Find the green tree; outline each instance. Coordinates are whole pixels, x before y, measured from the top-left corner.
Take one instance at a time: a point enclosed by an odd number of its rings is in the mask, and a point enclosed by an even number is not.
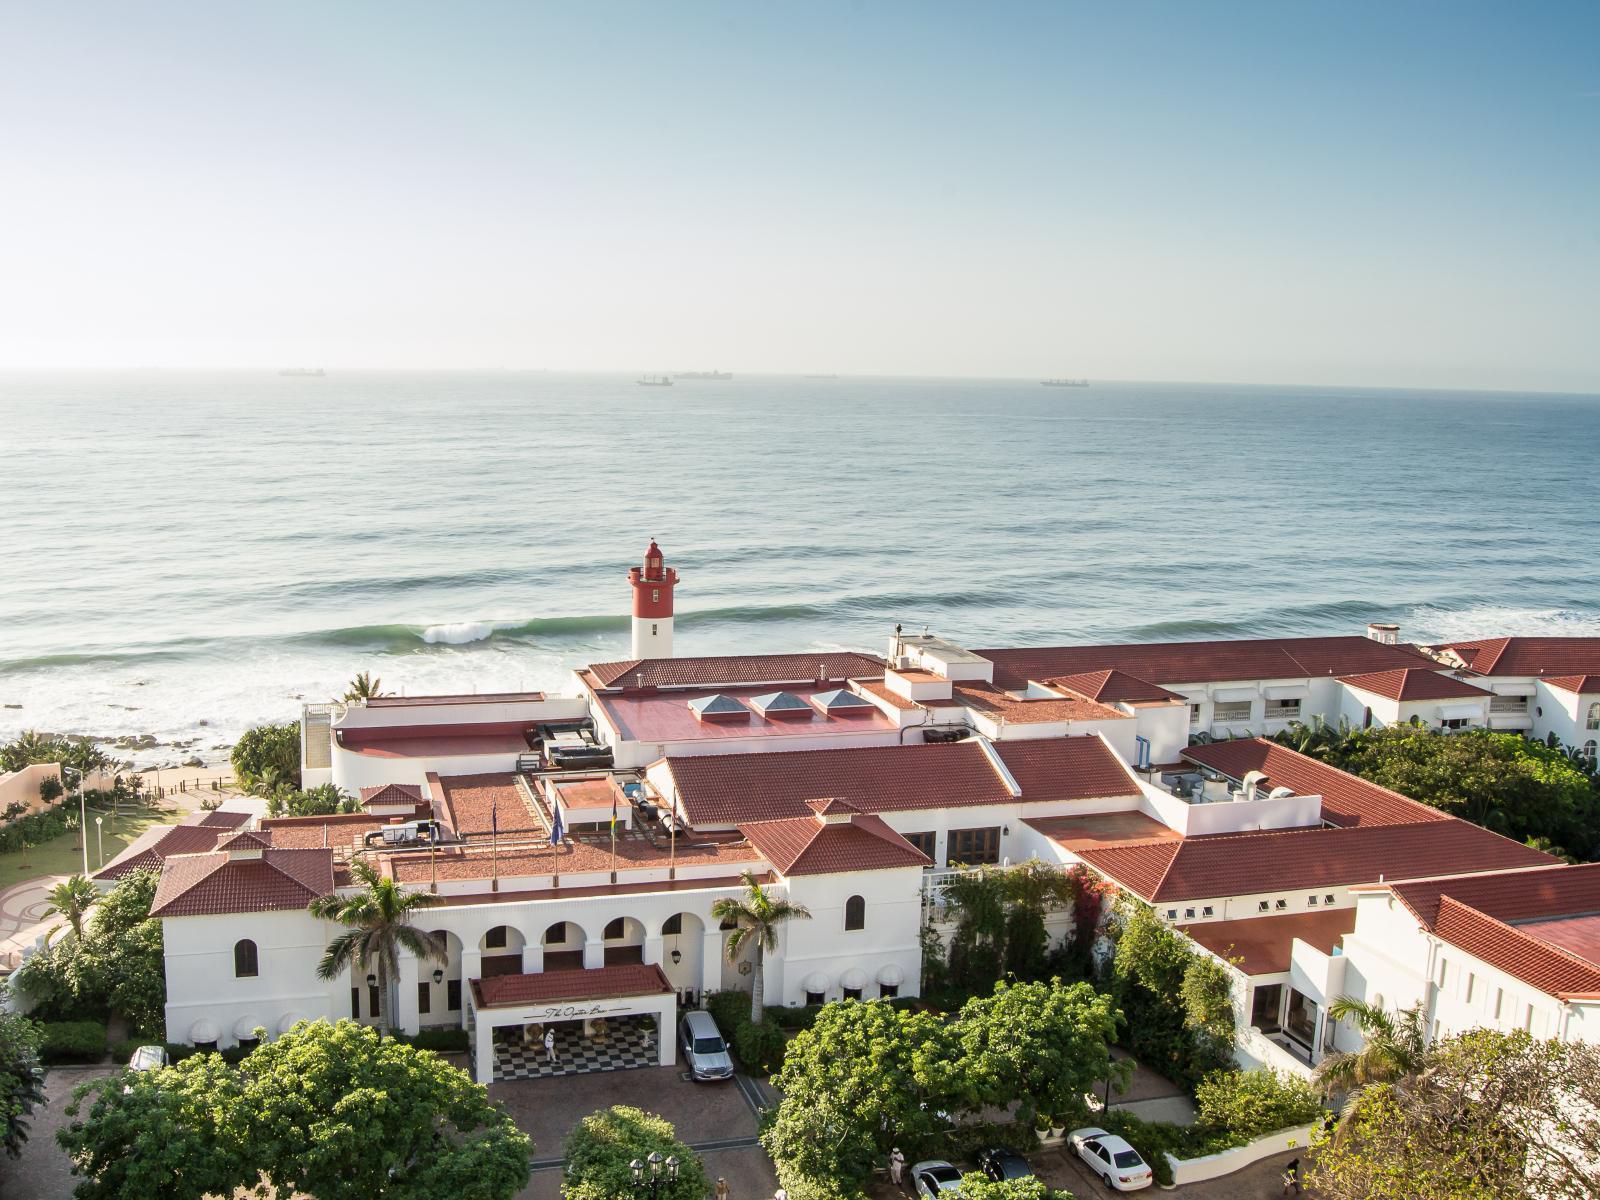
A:
[[[764,1010],[764,955],[776,950],[779,931],[784,923],[797,919],[809,919],[811,915],[807,908],[783,898],[771,897],[750,872],[746,871],[742,876],[746,891],[743,898],[725,897],[717,899],[712,905],[711,915],[720,921],[734,926],[727,940],[727,955],[730,962],[737,962],[746,948],[753,948],[754,953],[751,1022],[761,1024]]]
[[[635,1194],[632,1162],[639,1161],[646,1179],[652,1177],[652,1155],[660,1165],[658,1200],[704,1200],[710,1190],[701,1159],[677,1137],[674,1126],[660,1116],[621,1104],[586,1116],[573,1128],[563,1147],[566,1168],[561,1191],[565,1200],[615,1200]]]
[[[75,939],[81,939],[83,932],[83,921],[91,906],[98,900],[100,893],[95,884],[83,875],[73,875],[50,889],[46,896],[49,902],[45,915],[60,915],[65,917]]]
[[[309,789],[300,790],[284,789],[273,793],[268,800],[269,816],[321,816],[360,811],[360,801],[333,783],[325,783]]]
[[[297,1191],[324,1200],[432,1200],[444,1196],[466,1200],[508,1200],[528,1184],[531,1142],[482,1087],[440,1058],[351,1022],[304,1022],[279,1039],[256,1046],[235,1069],[216,1054],[197,1055],[159,1071],[105,1077],[80,1086],[67,1112],[72,1121],[57,1134],[82,1177],[76,1200],[122,1200],[132,1197],[196,1200],[269,1183],[282,1195]]]
[[[88,738],[40,733],[29,729],[10,742],[0,745],[0,772],[15,771],[32,764],[57,763],[72,769],[74,780],[81,774],[92,775],[112,769],[117,764]]]
[[[1084,875],[1033,859],[1013,867],[983,866],[969,868],[949,878],[944,885],[944,900],[954,910],[956,927],[951,938],[949,961],[952,980],[964,990],[980,993],[1002,978],[1039,979],[1049,971],[1048,937],[1044,921],[1048,912],[1074,906],[1083,886]]]
[[[1392,1013],[1377,1005],[1342,995],[1329,1004],[1328,1019],[1353,1022],[1364,1043],[1359,1050],[1332,1054],[1323,1059],[1316,1072],[1317,1080],[1327,1094],[1346,1093],[1371,1084],[1395,1080],[1419,1069],[1426,1052],[1426,1029],[1419,1005]]]
[[[0,1123],[0,1145],[13,1158],[19,1157],[29,1131],[29,1117],[34,1108],[44,1103],[43,1072],[39,1062],[40,1031],[33,1022],[7,1008],[7,984],[0,979]]]
[[[1017,1179],[996,1182],[978,1172],[969,1172],[962,1177],[959,1190],[960,1200],[1073,1200],[1073,1193],[1063,1190],[1050,1188],[1036,1176],[1027,1176]]]
[[[1195,1098],[1199,1125],[1252,1137],[1310,1123],[1323,1115],[1325,1111],[1316,1090],[1305,1080],[1264,1068],[1249,1071],[1221,1070],[1207,1076],[1196,1089]]]
[[[313,916],[349,927],[329,944],[317,970],[320,978],[331,981],[353,968],[358,974],[373,970],[377,977],[380,1027],[387,1032],[390,1028],[388,985],[399,973],[399,950],[404,948],[423,960],[444,958],[444,951],[435,939],[411,925],[414,914],[443,902],[441,897],[433,893],[405,890],[395,881],[379,874],[369,863],[362,861],[354,863],[351,873],[362,890],[349,897],[333,893],[314,900],[308,908]]]
[[[249,791],[269,794],[282,787],[298,788],[300,783],[300,731],[297,722],[256,726],[246,731],[232,747],[230,758],[239,785]]]
[[[389,694],[381,690],[381,680],[373,677],[366,671],[361,671],[351,681],[341,699],[346,702],[353,702],[382,697]]]
[[[964,1005],[952,1027],[962,1054],[956,1072],[974,1092],[977,1103],[1002,1107],[1017,1098],[1037,1112],[1074,1121],[1085,1112],[1084,1096],[1112,1071],[1108,1045],[1115,1036],[1120,1015],[1109,998],[1082,981],[1068,986],[1054,979],[1048,983],[997,984],[991,996],[973,998]]]

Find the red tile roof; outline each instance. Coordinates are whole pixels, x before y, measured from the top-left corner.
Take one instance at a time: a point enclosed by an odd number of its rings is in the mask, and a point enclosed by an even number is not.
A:
[[[1442,898],[1434,931],[1441,939],[1547,993],[1558,996],[1592,996],[1600,992],[1600,967],[1526,929],[1519,929],[1446,896]]]
[[[228,851],[264,850],[272,847],[273,841],[270,829],[259,831],[239,831],[224,836],[216,843],[216,849]]]
[[[459,834],[486,834],[497,828],[500,833],[545,831],[544,823],[530,807],[517,783],[517,776],[506,772],[440,777],[440,805],[451,827]]]
[[[740,824],[739,829],[781,875],[789,876],[839,873],[882,869],[929,866],[930,860],[876,816],[857,814],[848,822],[826,823],[812,816]],[[836,801],[828,801],[830,813],[850,809]]]
[[[471,981],[478,1008],[519,1007],[534,1004],[596,1000],[671,993],[674,989],[657,964],[627,964],[599,968],[548,971],[534,974],[517,974],[480,978]]]
[[[590,665],[588,671],[600,686],[695,687],[744,684],[813,682],[819,679],[838,681],[860,676],[881,676],[885,670],[881,658],[853,652],[820,652],[813,653],[685,658],[636,659]]]
[[[1035,699],[1018,699],[1006,691],[983,682],[961,682],[953,685],[951,701],[926,701],[929,706],[958,704],[1009,724],[1020,724],[1083,721],[1128,720],[1128,714],[1086,697],[1065,696]]]
[[[1255,738],[1219,742],[1188,747],[1183,753],[1186,760],[1211,768],[1238,782],[1252,769],[1265,772],[1267,789],[1285,785],[1301,795],[1322,795],[1322,820],[1337,826],[1371,826],[1443,821],[1453,819],[1436,809],[1301,754],[1270,740]]]
[[[1012,803],[1016,801],[986,757],[976,738],[964,742],[725,755],[669,756],[667,760],[683,809],[692,825],[714,825],[807,815],[807,802],[822,797],[839,797],[866,813]],[[1097,737],[1065,737],[995,743],[994,749],[1023,789],[1023,800],[1089,799],[1137,794],[1137,786],[1111,750]]]
[[[1600,674],[1600,637],[1499,637],[1441,644],[1437,649],[1453,651],[1476,672],[1483,675],[1518,676]]]
[[[1024,818],[1023,823],[1050,838],[1062,847],[1075,852],[1083,848],[1146,841],[1179,841],[1182,835],[1168,826],[1137,811],[1118,811],[1069,817]]]
[[[1290,969],[1293,940],[1300,939],[1324,953],[1330,953],[1355,926],[1356,910],[1352,906],[1279,916],[1269,916],[1182,925],[1182,933],[1219,957],[1231,961],[1247,976],[1253,976],[1286,972]]]
[[[1548,685],[1580,695],[1600,694],[1600,674],[1585,674],[1547,678],[1543,681]]]
[[[1353,687],[1398,701],[1404,701],[1461,698],[1483,698],[1492,694],[1481,688],[1434,669],[1415,667],[1340,677],[1341,682]]]
[[[1184,697],[1122,670],[1103,669],[1097,671],[1061,676],[1041,681],[1048,686],[1066,689],[1103,703],[1137,703],[1167,701],[1185,701]]]
[[[360,788],[360,800],[363,806],[406,804],[416,805],[422,801],[422,789],[418,785],[395,783]]]
[[[173,917],[300,909],[305,908],[311,901],[334,890],[332,852],[318,849],[269,849],[258,859],[232,860],[226,852],[178,856],[166,861],[151,910],[152,917]]]
[[[95,879],[118,880],[137,869],[160,869],[166,859],[173,856],[203,853],[214,850],[219,839],[230,834],[227,827],[188,824],[169,827],[144,844],[142,849],[129,848],[133,853],[120,857],[92,875]]]
[[[187,819],[182,823],[193,825],[223,829],[237,829],[249,824],[252,819],[252,813],[218,810],[213,810],[199,814],[198,819]]]
[[[1600,863],[1576,865],[1557,865],[1510,875],[1498,874],[1458,876],[1448,879],[1389,884],[1385,888],[1403,902],[1424,925],[1432,926],[1436,920],[1439,901],[1446,894],[1499,919],[1512,923],[1535,919],[1600,911]]]
[[[1339,675],[1427,665],[1434,661],[1407,647],[1382,644],[1360,635],[1345,636],[1109,645],[988,649],[975,652],[995,662],[994,682],[1001,687],[1021,687],[1029,681],[1114,669],[1157,683],[1193,683]]]
[[[1084,849],[1077,852],[1089,865],[1152,902],[1211,898],[1351,886],[1386,879],[1400,879],[1549,865],[1552,857],[1465,822],[1449,818],[1444,821],[1404,825],[1373,825],[1343,828],[1310,828],[1190,837],[1180,842],[1154,842]]]

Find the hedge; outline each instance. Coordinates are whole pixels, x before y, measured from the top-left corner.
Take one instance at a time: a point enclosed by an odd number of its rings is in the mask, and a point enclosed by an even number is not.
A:
[[[417,1048],[442,1053],[463,1053],[469,1051],[470,1043],[467,1031],[454,1027],[421,1029],[416,1035],[395,1035],[401,1040]]]
[[[41,1033],[40,1060],[47,1064],[78,1063],[97,1063],[103,1060],[107,1051],[107,1029],[104,1023],[91,1021],[40,1022]]]
[[[76,824],[76,814],[63,804],[15,820],[0,830],[0,852],[21,851],[25,842],[32,846],[37,846],[62,835]]]
[[[768,1075],[778,1070],[782,1065],[787,1043],[778,1013],[797,1011],[790,1009],[766,1009],[762,1023],[758,1025],[750,1020],[750,997],[738,989],[714,993],[706,1000],[706,1008],[712,1015],[734,1055],[750,1073],[760,1075]]]

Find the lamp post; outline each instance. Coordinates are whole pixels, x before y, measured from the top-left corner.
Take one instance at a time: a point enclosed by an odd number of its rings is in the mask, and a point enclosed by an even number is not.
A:
[[[98,864],[103,867],[104,863],[103,844],[103,817],[98,815],[96,816],[97,835],[97,850]]]
[[[642,1198],[648,1196],[650,1200],[656,1200],[664,1183],[674,1182],[678,1178],[679,1161],[675,1155],[664,1158],[658,1150],[648,1156],[648,1177],[646,1173],[646,1163],[636,1158],[630,1164],[633,1178],[632,1187],[634,1194]]]

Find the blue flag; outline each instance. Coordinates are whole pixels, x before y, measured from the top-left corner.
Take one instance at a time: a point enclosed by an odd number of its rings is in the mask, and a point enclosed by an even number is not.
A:
[[[554,810],[554,818],[550,836],[551,845],[560,845],[565,838],[566,829],[560,804],[556,802],[553,806]]]

